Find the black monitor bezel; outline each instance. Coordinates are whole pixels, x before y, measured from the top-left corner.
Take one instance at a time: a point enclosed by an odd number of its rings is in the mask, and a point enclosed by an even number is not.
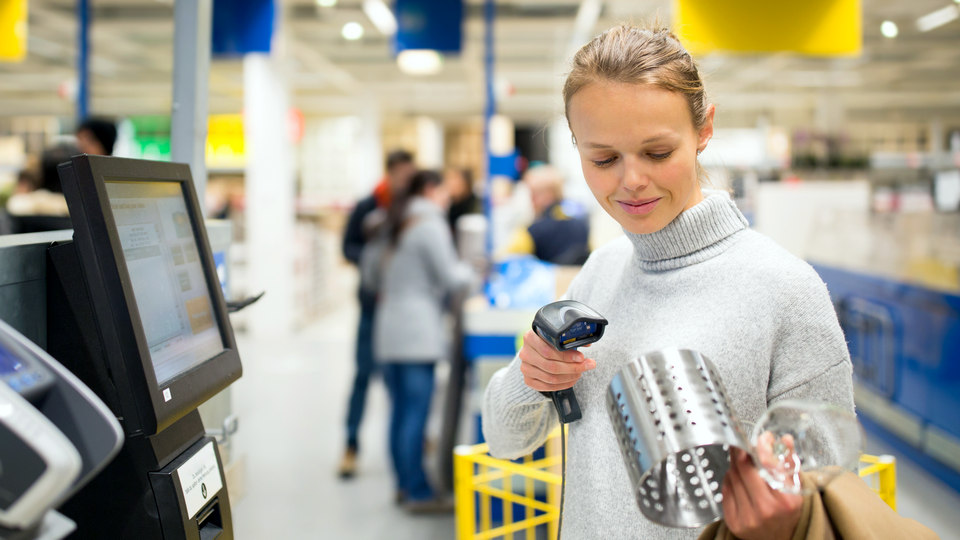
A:
[[[191,174],[187,164],[99,156],[79,155],[60,166],[70,168],[73,174],[61,174],[63,189],[74,225],[74,239],[90,297],[106,359],[116,385],[128,383],[130,392],[120,391],[121,401],[133,401],[124,406],[123,421],[126,433],[152,435],[163,430],[238,379],[242,372],[241,363]],[[222,352],[162,384],[158,384],[106,189],[105,182],[110,180],[128,182],[177,182],[185,200],[212,304],[224,347]],[[165,390],[169,390],[170,400],[164,398]]]

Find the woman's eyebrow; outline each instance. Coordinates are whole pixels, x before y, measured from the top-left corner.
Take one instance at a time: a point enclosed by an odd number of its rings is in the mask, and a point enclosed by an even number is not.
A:
[[[640,142],[643,144],[647,144],[664,140],[672,140],[676,137],[671,133],[660,133],[647,138]],[[587,142],[582,145],[589,148],[604,149],[612,148],[612,146],[607,144],[596,142]]]

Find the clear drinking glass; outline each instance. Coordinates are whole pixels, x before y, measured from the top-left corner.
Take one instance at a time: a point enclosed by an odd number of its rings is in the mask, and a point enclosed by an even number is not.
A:
[[[799,475],[800,471],[817,477],[817,484],[824,485],[844,471],[856,472],[864,439],[862,429],[853,413],[828,403],[804,400],[786,400],[772,405],[753,426],[750,441],[759,473],[772,488],[788,493],[804,494]]]

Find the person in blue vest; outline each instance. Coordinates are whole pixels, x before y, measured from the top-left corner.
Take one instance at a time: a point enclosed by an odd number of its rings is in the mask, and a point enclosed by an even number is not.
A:
[[[531,202],[536,218],[525,230],[517,231],[506,250],[509,254],[532,254],[541,260],[555,264],[570,265],[580,265],[589,257],[589,226],[585,212],[577,205],[563,198],[563,177],[557,169],[548,165],[542,165],[530,169],[524,176],[523,181],[529,190]]]

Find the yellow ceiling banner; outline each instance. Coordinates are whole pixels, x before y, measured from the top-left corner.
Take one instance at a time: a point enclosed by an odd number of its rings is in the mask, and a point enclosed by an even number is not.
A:
[[[25,59],[27,48],[27,0],[0,0],[0,61],[19,61]]]
[[[807,0],[803,2],[760,0],[674,0],[674,32],[693,55],[714,52],[754,53],[779,52],[791,52],[816,56],[850,56],[859,54],[862,46],[861,0]]]
[[[207,167],[211,169],[224,168],[228,169],[244,167],[246,162],[243,125],[243,119],[241,114],[215,114],[208,117],[208,128],[206,144],[205,159]]]

